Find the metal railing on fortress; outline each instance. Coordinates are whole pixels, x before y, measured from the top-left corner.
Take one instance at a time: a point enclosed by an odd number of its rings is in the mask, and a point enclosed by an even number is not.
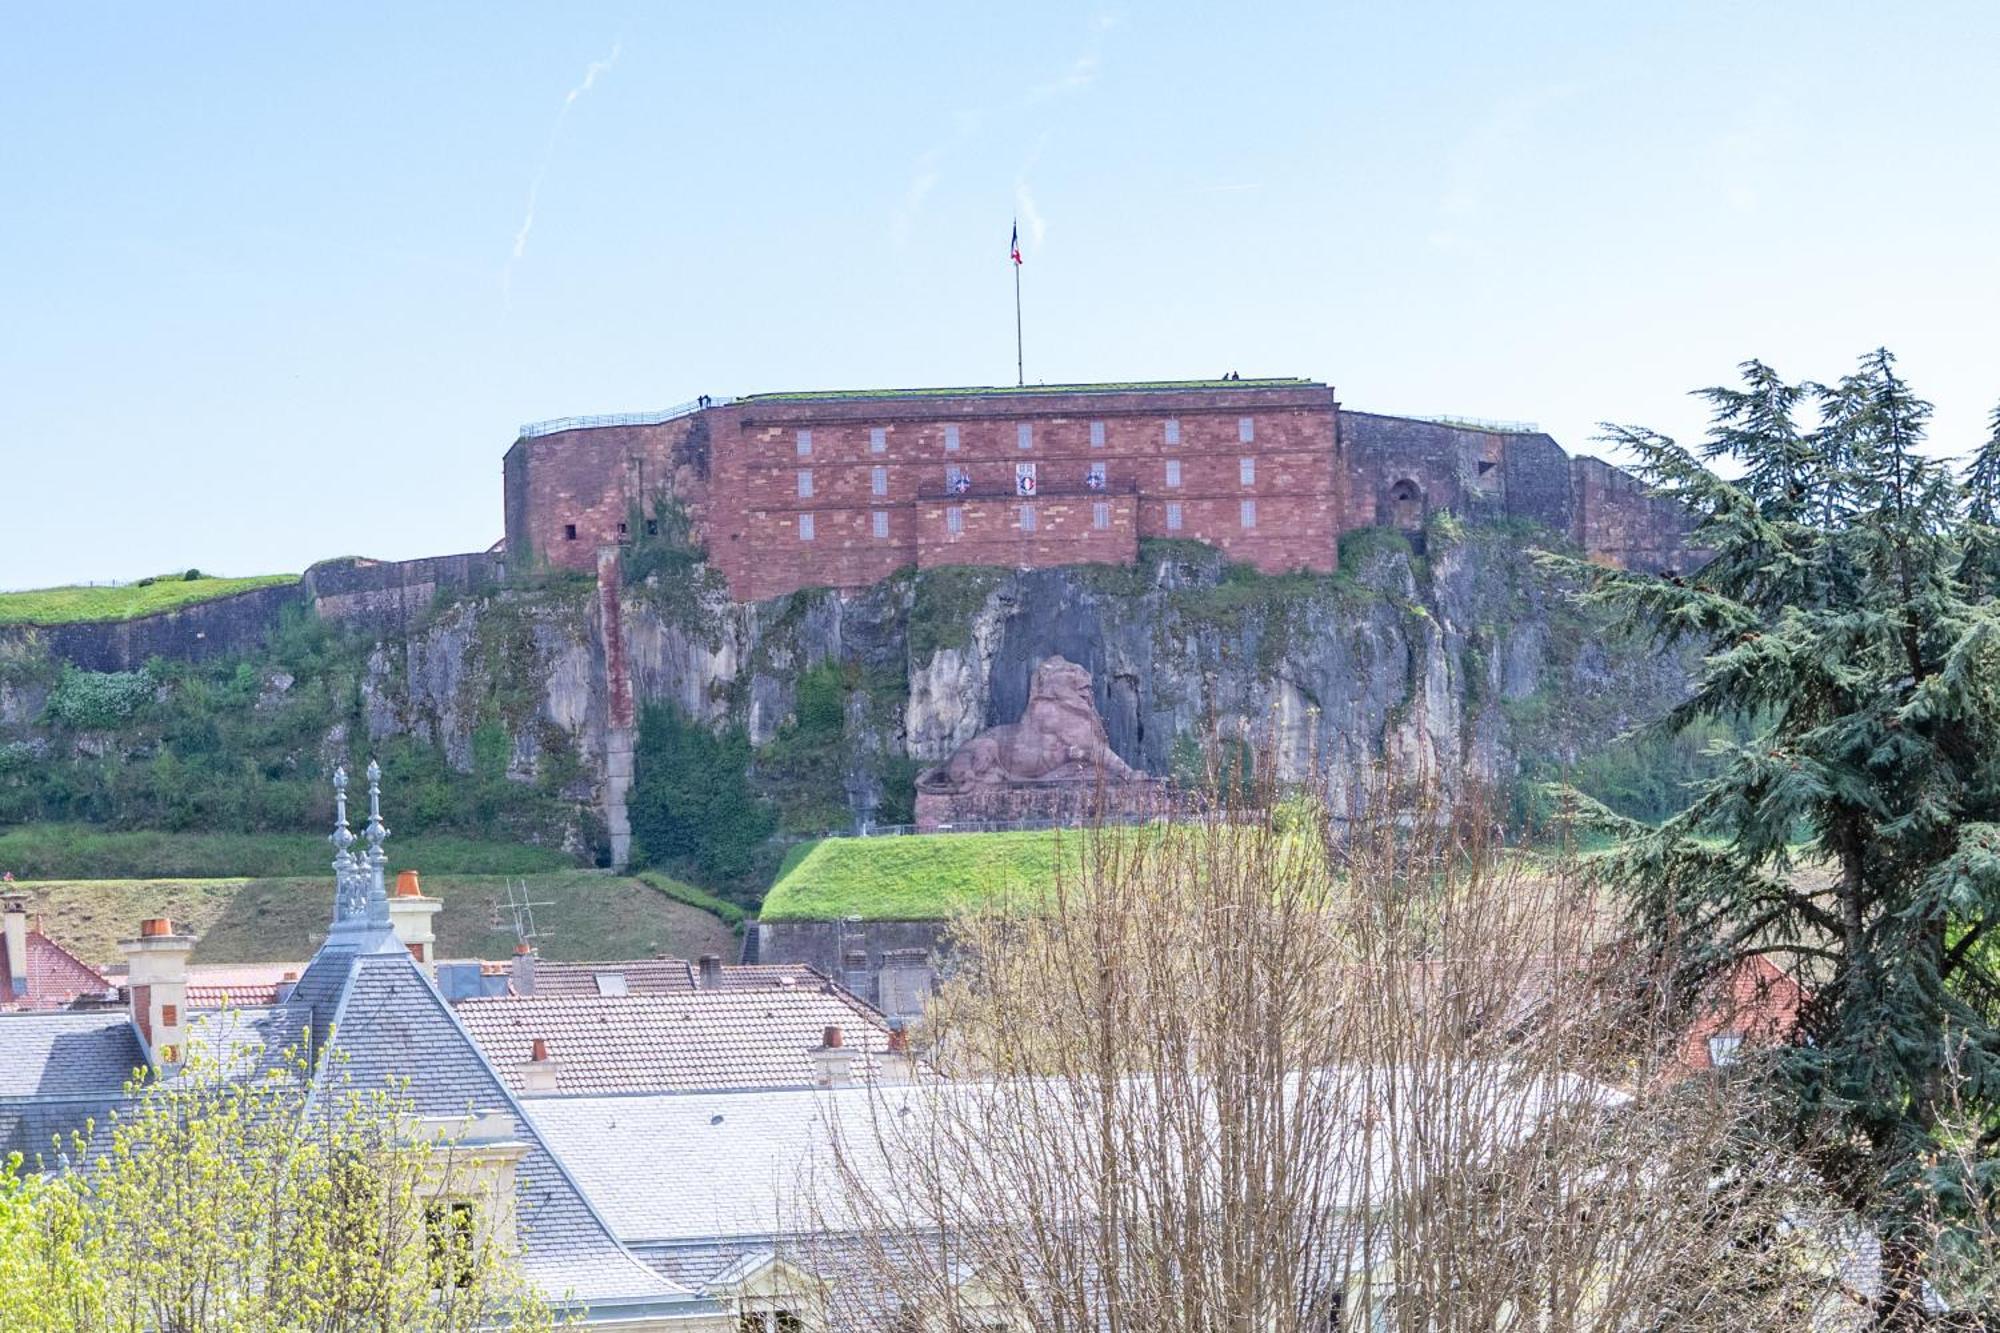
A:
[[[520,426],[518,438],[531,438],[582,429],[659,425],[688,416],[709,407],[726,406],[736,401],[730,397],[707,397],[685,402],[659,411],[575,416],[528,423]]]
[[[1443,414],[1411,415],[1408,419],[1478,431],[1503,434],[1535,434],[1541,431],[1537,422],[1483,418]]]

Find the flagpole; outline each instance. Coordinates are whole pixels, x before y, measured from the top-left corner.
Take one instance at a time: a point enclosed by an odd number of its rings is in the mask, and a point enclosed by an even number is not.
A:
[[[1017,387],[1024,387],[1025,381],[1022,345],[1021,298],[1021,265],[1017,257],[1013,265],[1015,274],[1017,330]]]

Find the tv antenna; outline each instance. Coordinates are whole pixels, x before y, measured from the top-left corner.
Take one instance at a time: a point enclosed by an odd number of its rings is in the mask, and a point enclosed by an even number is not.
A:
[[[545,933],[538,931],[534,916],[534,908],[554,906],[554,902],[530,900],[526,879],[517,880],[510,878],[507,882],[507,906],[512,919],[512,929],[518,943],[532,947],[537,939],[546,937]]]

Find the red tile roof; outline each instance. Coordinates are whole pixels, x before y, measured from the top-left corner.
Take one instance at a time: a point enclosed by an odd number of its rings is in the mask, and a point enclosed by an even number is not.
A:
[[[260,1007],[275,1004],[277,987],[288,978],[295,980],[306,964],[292,963],[224,965],[210,964],[192,965],[187,968],[186,1003],[190,1010]]]
[[[1801,1009],[1806,1001],[1806,991],[1763,955],[1754,955],[1737,964],[1727,976],[1720,979],[1704,999],[1682,1041],[1680,1063],[1693,1070],[1714,1068],[1710,1040],[1717,1037],[1735,1038],[1744,1051],[1791,1042],[1797,1035]]]
[[[698,989],[696,965],[687,960],[666,958],[597,962],[558,962],[537,958],[535,966],[535,993],[536,997],[596,996],[604,992],[597,979],[602,976],[623,976],[626,991],[631,994],[684,993]],[[827,979],[803,964],[725,964],[722,969],[722,989],[757,989],[788,984],[818,989]]]
[[[16,995],[12,983],[16,960],[10,959],[4,934],[0,934],[0,1009],[24,1009],[49,1010],[66,1008],[79,999],[100,999],[114,986],[105,976],[37,929],[28,929],[25,940],[27,994]]]
[[[459,1002],[454,1011],[510,1088],[521,1090],[521,1070],[537,1037],[545,1040],[557,1070],[557,1091],[562,1094],[795,1087],[811,1087],[814,1073],[808,1051],[821,1043],[825,1027],[839,1026],[853,1055],[852,1074],[857,1079],[871,1077],[888,1038],[888,1024],[881,1014],[844,991],[800,986],[615,996],[477,998]]]

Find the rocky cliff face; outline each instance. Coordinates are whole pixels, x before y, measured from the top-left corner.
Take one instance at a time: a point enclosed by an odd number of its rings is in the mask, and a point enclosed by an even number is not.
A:
[[[1436,773],[1449,787],[1469,777],[1503,784],[1521,771],[1586,753],[1662,710],[1686,688],[1682,663],[1597,625],[1531,557],[1519,534],[1446,528],[1431,531],[1420,555],[1399,535],[1372,531],[1349,539],[1340,575],[1264,577],[1224,566],[1212,551],[1179,542],[1150,546],[1136,568],[1080,567],[1033,571],[957,569],[905,573],[857,594],[810,591],[751,605],[655,578],[623,589],[618,652],[607,651],[604,612],[588,595],[502,592],[455,602],[406,636],[384,639],[370,656],[361,709],[370,739],[407,732],[435,741],[455,767],[470,769],[478,726],[505,725],[514,776],[530,777],[555,754],[581,757],[580,779],[601,802],[606,749],[617,745],[612,676],[622,666],[638,704],[668,700],[695,718],[744,726],[754,747],[771,746],[793,715],[801,675],[830,663],[839,668],[846,692],[845,725],[838,739],[841,801],[855,819],[897,807],[913,761],[936,762],[981,729],[1019,715],[1035,665],[1057,652],[1087,667],[1114,749],[1133,766],[1161,775],[1188,761],[1192,738],[1215,733],[1274,756],[1283,780],[1323,773],[1337,795],[1378,756]]]

